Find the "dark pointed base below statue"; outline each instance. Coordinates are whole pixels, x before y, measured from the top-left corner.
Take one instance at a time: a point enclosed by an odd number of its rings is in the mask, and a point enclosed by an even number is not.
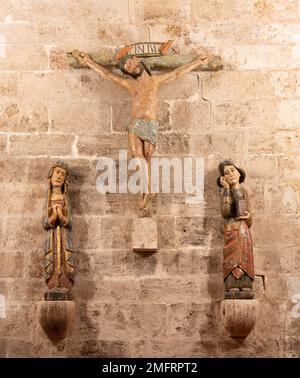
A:
[[[253,290],[249,288],[237,289],[239,288],[233,288],[235,289],[230,289],[225,291],[225,299],[253,299],[254,297]]]
[[[71,328],[74,321],[75,313],[75,303],[72,301],[66,301],[62,300],[52,301],[47,300],[47,301],[38,302],[37,307],[39,321],[44,331],[47,335],[50,340],[54,343],[58,342],[65,338],[69,329]]]
[[[44,299],[47,301],[70,301],[74,298],[73,297],[70,290],[69,289],[61,288],[55,288],[47,290],[48,291],[44,293]]]
[[[240,299],[224,299],[221,304],[221,313],[222,321],[224,328],[229,335],[233,338],[246,338],[253,329],[255,325],[258,313],[258,300]]]

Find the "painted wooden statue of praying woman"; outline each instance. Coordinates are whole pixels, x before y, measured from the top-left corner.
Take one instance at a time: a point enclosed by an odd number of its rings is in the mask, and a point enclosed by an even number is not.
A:
[[[254,278],[253,243],[250,228],[252,224],[252,217],[249,198],[247,191],[241,185],[245,179],[245,171],[237,167],[231,160],[225,160],[219,164],[219,170],[220,176],[217,181],[218,186],[222,188],[220,199],[220,205],[221,211],[224,221],[224,233],[223,268],[225,288],[225,299],[253,299],[252,283]]]
[[[64,162],[58,161],[50,170],[48,174],[49,186],[46,201],[44,208],[43,221],[43,226],[47,233],[45,246],[44,265],[44,276],[48,289],[45,295],[45,300],[72,300],[71,289],[74,282],[74,254],[72,246],[71,232],[72,226],[72,217],[70,203],[68,193],[68,168]]]

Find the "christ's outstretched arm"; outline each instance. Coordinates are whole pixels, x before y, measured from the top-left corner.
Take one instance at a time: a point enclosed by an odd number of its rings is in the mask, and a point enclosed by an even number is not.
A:
[[[88,54],[81,52],[78,50],[73,50],[72,54],[81,64],[85,64],[99,74],[103,79],[107,79],[120,86],[127,89],[129,88],[129,84],[127,80],[114,74],[110,71],[102,66],[96,63],[90,58]]]
[[[183,65],[168,73],[161,75],[156,76],[157,79],[160,85],[168,83],[171,81],[176,79],[184,74],[189,72],[196,68],[198,66],[202,64],[208,64],[210,60],[211,57],[214,58],[213,56],[209,56],[207,55],[203,56],[203,54],[193,61],[187,64]]]

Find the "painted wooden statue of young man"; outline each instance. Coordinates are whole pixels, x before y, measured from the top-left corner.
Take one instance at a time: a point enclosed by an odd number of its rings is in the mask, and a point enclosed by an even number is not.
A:
[[[253,299],[252,283],[254,278],[253,243],[250,228],[252,224],[252,216],[249,197],[246,189],[241,186],[245,179],[245,171],[237,167],[231,160],[225,160],[219,164],[220,176],[217,181],[218,186],[223,188],[220,198],[220,203],[221,213],[224,219],[224,253],[223,268],[225,288],[225,299]]]
[[[191,71],[201,64],[208,64],[208,56],[200,56],[192,62],[179,67],[168,73],[160,75],[152,75],[146,64],[138,57],[131,55],[125,55],[119,63],[119,67],[123,73],[128,74],[130,78],[126,79],[115,74],[100,65],[96,63],[85,53],[75,50],[72,55],[82,64],[86,65],[96,71],[103,78],[109,80],[127,90],[131,96],[131,119],[127,126],[129,146],[133,157],[141,159],[141,162],[148,167],[148,175],[147,180],[148,184],[147,193],[143,194],[140,208],[144,213],[145,216],[149,216],[151,199],[153,195],[151,192],[151,159],[158,140],[158,128],[157,111],[158,105],[157,92],[160,86],[166,84],[182,75]]]

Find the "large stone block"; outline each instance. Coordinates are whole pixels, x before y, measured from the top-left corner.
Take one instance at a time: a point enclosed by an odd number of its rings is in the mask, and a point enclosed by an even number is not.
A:
[[[72,151],[72,147],[74,142],[74,136],[72,135],[41,134],[39,135],[12,135],[10,138],[10,153],[15,156],[34,156],[38,155],[51,156],[67,156],[71,155]]]
[[[287,70],[277,71],[278,70],[269,72],[270,77],[270,81],[274,87],[275,91],[275,95],[281,98],[286,99],[293,98],[299,95],[300,86],[299,79],[300,74],[299,70]]]
[[[281,187],[277,186],[276,183],[277,180],[269,180],[264,186],[263,198],[263,202],[264,206],[257,208],[257,205],[255,211],[260,217],[267,213],[272,216],[277,216],[278,213],[288,215],[297,214],[300,205],[297,199],[297,186],[294,182],[289,183],[288,181],[282,182]]]
[[[175,219],[172,217],[159,217],[158,220],[158,244],[160,249],[166,249],[173,248],[176,244],[175,223]]]
[[[33,335],[33,331],[34,315],[33,317],[34,309],[33,302],[15,301],[13,297],[9,302],[9,306],[7,308],[7,316],[4,322],[2,332],[2,336],[21,341],[22,340],[30,340]]]
[[[109,104],[102,104],[99,106],[98,102],[85,101],[84,98],[76,101],[68,102],[67,111],[66,110],[66,104],[59,102],[50,102],[51,127],[51,131],[54,132],[73,133],[81,135],[86,135],[101,134],[109,132],[110,128],[111,110]]]
[[[159,3],[154,0],[147,1],[143,0],[134,0],[133,3],[133,22],[136,23],[143,21],[150,23],[156,23],[159,21],[160,23],[171,22],[177,23],[180,19],[186,22],[190,20],[190,9],[186,4],[184,0],[167,0],[163,3]]]
[[[21,183],[23,184],[27,182],[28,161],[24,160],[25,159],[14,158],[4,159],[2,155],[0,161],[0,170],[1,180],[3,184],[8,183]]]
[[[191,27],[190,24],[185,22],[184,18],[179,18],[176,23],[172,21],[164,23],[154,23],[148,24],[151,40],[156,41],[166,41],[171,40],[176,41],[173,43],[173,47],[176,52],[184,54],[186,51],[190,51],[193,46],[189,43],[188,47],[185,44],[185,40],[188,35],[190,40]],[[197,48],[200,44],[199,42]]]
[[[153,358],[165,358],[167,355],[169,358],[182,357],[188,357],[188,348],[187,341],[188,340],[172,336],[174,337],[152,338],[148,339],[143,338],[139,340],[134,340],[132,344],[132,355],[135,357],[143,357],[150,356]]]
[[[190,134],[199,134],[199,132],[203,132],[203,130],[211,128],[210,115],[210,106],[208,102],[203,102],[199,100],[197,101],[177,101],[173,110],[172,115],[172,127],[174,131],[186,132]]]
[[[110,22],[110,27],[108,30],[106,22],[98,22],[96,27],[98,27],[97,31],[98,35],[98,44],[102,45],[123,47],[124,45],[128,45],[134,42],[141,42],[148,41],[149,37],[149,31],[147,25],[135,24],[116,23],[112,24]]]
[[[106,205],[105,214],[108,215],[126,216],[131,217],[136,216],[138,209],[138,204],[137,199],[135,194],[125,193],[107,193],[103,196],[105,196],[105,201]]]
[[[207,249],[202,248],[182,249],[173,250],[160,250],[161,258],[160,256],[163,271],[164,271],[171,275],[175,275],[184,276],[194,274],[203,275],[208,273],[208,269],[209,261],[210,257]]]
[[[0,214],[8,214],[11,216],[18,216],[22,213],[22,216],[31,216],[35,214],[42,216],[43,212],[43,206],[46,199],[46,194],[45,189],[43,185],[39,186],[29,186],[25,187],[16,183],[14,186],[6,186],[5,191],[0,193],[0,200],[3,204],[0,210]]]
[[[17,95],[18,91],[18,79],[15,74],[11,73],[5,73],[1,72],[0,77],[0,83],[1,81],[0,88],[0,95],[3,96],[13,96]]]
[[[120,134],[118,135],[114,135],[80,136],[77,146],[78,148],[78,153],[81,155],[103,157],[101,156],[110,157],[118,157],[119,153],[119,150],[127,150],[128,146],[128,139],[127,135]]]
[[[210,297],[208,293],[207,284],[203,279],[191,278],[190,279],[178,277],[174,278],[170,277],[171,278],[150,278],[140,279],[139,283],[138,296],[139,300],[143,302],[160,303],[187,303],[191,302],[196,303],[202,303],[206,301],[209,301]]]
[[[283,275],[273,274],[270,273],[266,275],[265,282],[265,298],[269,299],[270,300],[281,300],[282,298],[286,298],[288,291],[286,278]]]
[[[219,131],[218,133],[214,132],[207,134],[200,134],[194,135],[190,142],[190,152],[198,157],[205,158],[210,158],[213,156],[218,156],[220,160],[230,158],[235,160],[235,157],[239,156],[241,151],[244,147],[244,134],[241,132]],[[231,125],[229,129],[232,129]]]
[[[107,212],[109,207],[107,203],[106,195],[98,192],[95,184],[93,187],[87,186],[73,186],[69,191],[70,198],[72,199],[73,208],[72,206],[73,214],[80,215],[86,215],[99,216],[103,215]]]
[[[278,172],[277,167],[277,163],[276,159],[274,155],[267,155],[253,154],[248,158],[247,167],[243,166],[246,171],[249,178],[249,180],[253,178],[270,178],[275,176],[276,178],[276,172]]]
[[[98,327],[98,337],[102,339],[123,339],[141,337],[145,336],[152,337],[164,336],[166,332],[167,312],[167,306],[160,304],[116,304],[95,304],[87,309],[87,315],[89,319],[92,319],[92,325],[96,331]]]
[[[13,278],[15,279],[20,278],[18,279],[23,278],[24,274],[24,261],[25,263],[24,253],[20,252],[9,252],[5,253],[1,253],[1,261],[2,261],[0,269],[0,277],[3,278]],[[10,236],[13,237],[13,235]]]
[[[19,250],[24,252],[32,250],[32,247],[43,246],[45,233],[44,234],[41,222],[41,216],[25,216],[21,218],[19,216],[14,218],[12,217],[7,219],[6,226],[6,235],[4,236],[2,245],[0,246],[0,250],[6,251],[11,250]]]
[[[74,249],[82,250],[87,249],[95,249],[99,248],[100,242],[100,218],[95,216],[87,216],[84,214],[80,216],[74,216],[74,220],[73,231],[74,234],[73,239],[73,243]]]
[[[296,296],[299,295],[300,291],[300,278],[297,274],[292,274],[287,277],[287,283],[286,281],[288,294],[289,299],[295,299]]]
[[[48,70],[48,59],[47,54],[44,48],[38,48],[26,44],[24,45],[6,45],[5,50],[5,59],[0,59],[0,70],[5,71],[10,71],[15,70],[19,71],[26,70]]]
[[[20,20],[32,23],[33,22],[40,24],[55,23],[53,24],[75,23],[81,20],[82,18],[89,22],[97,21],[95,14],[99,8],[95,2],[91,0],[87,0],[83,8],[76,0],[62,1],[55,0],[51,2],[44,2],[42,3],[33,1],[24,3],[21,8],[11,0],[9,0],[2,6],[1,13],[7,16],[11,16],[13,20]]]
[[[27,99],[11,98],[12,99],[6,98],[1,100],[0,105],[0,131],[17,132],[35,132],[33,131],[43,132],[48,130],[48,105],[38,100],[33,103]]]
[[[168,216],[185,215],[186,213],[186,200],[185,202],[186,197],[185,193],[172,193],[173,189],[171,185],[171,193],[159,193],[157,196],[157,215],[160,216]],[[172,185],[172,180],[171,183]]]
[[[20,97],[24,99],[25,98],[39,102],[43,101],[51,103],[52,107],[56,104],[59,106],[62,102],[64,104],[66,113],[68,112],[66,104],[66,101],[70,102],[77,100],[84,95],[83,81],[82,76],[84,76],[81,70],[72,70],[71,72],[67,71],[27,72],[20,72],[18,81],[19,87],[18,92]]]
[[[25,164],[26,162],[26,169],[24,173],[27,179],[28,185],[32,186],[32,188],[39,188],[44,191],[44,197],[46,194],[49,184],[47,177],[49,171],[52,166],[58,162],[59,158],[46,158],[48,157],[39,158],[33,157],[35,158],[27,159],[22,158],[18,159]],[[68,164],[69,166],[69,160],[64,160]],[[45,201],[45,196],[44,199]]]
[[[275,68],[283,69],[286,67],[289,69],[293,69],[298,68],[297,58],[293,46],[287,45],[254,44],[252,45],[237,45],[221,48],[220,54],[227,63],[239,70],[258,70],[277,69]]]
[[[28,273],[30,278],[43,280],[44,264],[44,251],[42,247],[38,248],[37,248],[30,252],[29,262]]]
[[[199,78],[198,74],[194,73],[189,73],[161,87],[158,92],[158,97],[159,101],[187,100],[192,97],[199,93]]]
[[[128,250],[98,250],[94,252],[94,261],[95,275],[98,276],[111,278],[114,277],[120,277],[126,275],[127,269]]]
[[[131,357],[129,342],[126,339],[125,341],[119,340],[104,340],[93,339],[85,341],[79,343],[79,347],[78,356],[90,357],[107,358],[127,358]]]
[[[138,283],[131,278],[121,277],[112,277],[109,279],[99,280],[96,285],[94,298],[99,302],[110,303],[135,303],[137,300],[137,289]],[[82,296],[82,300],[84,301],[84,297]]]
[[[230,45],[238,43],[246,45],[253,44],[259,45],[262,44],[273,44],[271,43],[285,44],[295,42],[295,37],[299,32],[299,25],[296,23],[290,22],[262,22],[257,19],[251,19],[251,22],[245,18],[244,22],[235,22],[233,28],[232,23],[210,23],[206,24],[206,32],[202,29],[200,24],[191,31],[189,35],[192,43],[199,44],[204,44],[216,47],[216,46],[221,47],[224,45]]]
[[[78,248],[75,253],[76,253],[75,258],[76,280],[80,283],[83,279],[87,279],[93,277],[95,272],[94,255],[94,251],[87,250],[83,250],[79,248]]]
[[[259,20],[262,18],[267,20],[272,19],[277,20],[295,18],[297,14],[297,4],[295,0],[286,3],[284,0],[277,0],[276,2],[261,0],[251,0],[241,4],[240,0],[228,0],[230,1],[223,0],[215,2],[214,1],[196,0],[192,0],[193,17],[198,21],[221,22],[234,22],[237,20],[246,20],[250,18]]]
[[[287,153],[286,155],[278,157],[278,168],[277,172],[278,178],[279,176],[281,180],[291,184],[297,188],[299,186],[300,176],[299,168],[300,158],[298,155],[299,154],[290,156]]]
[[[254,255],[255,273],[261,273],[268,276],[269,272],[271,275],[277,272],[286,273],[290,273],[293,268],[293,252],[298,248],[292,248],[284,249],[278,248],[274,245],[271,247],[269,246],[265,248],[259,248],[254,245]]]
[[[243,102],[218,102],[212,106],[213,120],[213,126],[216,131],[224,129],[229,130],[234,130],[247,128],[248,129],[253,129],[262,131],[267,130],[273,130],[278,124],[278,112],[279,102],[276,100],[258,100],[244,102],[244,99]]]
[[[207,331],[212,328],[212,321],[213,313],[211,304],[194,304],[196,303],[186,304],[179,303],[170,305],[169,329],[168,336],[187,337],[192,337],[197,335],[199,337],[204,330]]]
[[[295,131],[279,131],[275,132],[270,130],[270,132],[266,133],[254,133],[248,134],[247,142],[248,148],[248,152],[251,154],[286,154],[288,150],[289,154],[298,154],[300,147],[300,139],[298,133]]]
[[[134,338],[150,337],[148,338],[162,337],[166,335],[167,326],[168,318],[168,309],[166,305],[162,304],[151,304],[144,305],[146,304],[134,304],[130,306],[129,319],[129,325],[130,329],[129,334],[130,332]]]
[[[300,115],[299,110],[299,106],[300,100],[298,99],[292,99],[290,100],[284,100],[279,104],[278,115],[279,121],[279,125],[281,128],[288,129],[292,129],[297,130],[299,126],[299,119]]]
[[[267,99],[273,96],[274,92],[274,86],[270,82],[268,74],[260,71],[239,72],[237,71],[221,71],[202,75],[203,93],[203,98],[208,100],[223,101],[221,102],[230,101],[239,101],[243,98],[243,101],[250,100]]]
[[[298,245],[298,241],[299,219],[295,218],[295,216],[281,215],[281,218],[273,219],[272,223],[268,221],[269,217],[268,216],[260,217],[255,218],[255,222],[253,224],[251,229],[255,244],[259,247],[266,246],[272,246],[276,245],[276,249],[282,249],[283,251],[291,247],[295,247]],[[261,232],[262,229],[265,232]]]
[[[171,154],[176,156],[184,154],[188,154],[189,152],[190,135],[186,133],[162,133],[159,135],[158,148],[158,153],[161,154]]]
[[[193,246],[210,247],[213,245],[219,245],[222,241],[222,235],[220,226],[221,226],[219,218],[217,219],[209,219],[206,217],[182,217],[177,219],[176,226],[176,231],[179,245],[184,246]]]
[[[275,339],[277,341],[281,339],[284,334],[285,330],[285,320],[287,315],[286,310],[287,312],[286,302],[282,301],[282,298],[278,300],[264,300],[259,302],[259,309],[257,321],[254,333],[255,338],[266,338],[270,341]],[[276,329],[276,332],[273,331]]]
[[[126,248],[132,248],[132,220],[124,218],[102,218],[101,223],[101,243],[104,248],[115,248],[113,249],[119,248],[123,249]]]
[[[81,94],[87,101],[98,102],[100,106],[101,102],[108,103],[112,106],[129,100],[129,94],[127,90],[116,85],[111,82],[100,77],[100,75],[95,72],[91,70],[83,69],[78,70],[72,70],[69,74],[75,73],[76,80],[81,82]]]
[[[17,50],[21,46],[35,46],[36,48],[43,49],[43,45],[48,45],[55,44],[59,37],[59,35],[56,29],[55,25],[47,23],[39,25],[35,23],[27,22],[12,22],[16,20],[13,19],[17,12],[17,11],[13,14],[9,14],[12,18],[11,22],[5,22],[0,25],[0,34],[4,34],[6,37],[6,41],[8,45],[15,45]]]

